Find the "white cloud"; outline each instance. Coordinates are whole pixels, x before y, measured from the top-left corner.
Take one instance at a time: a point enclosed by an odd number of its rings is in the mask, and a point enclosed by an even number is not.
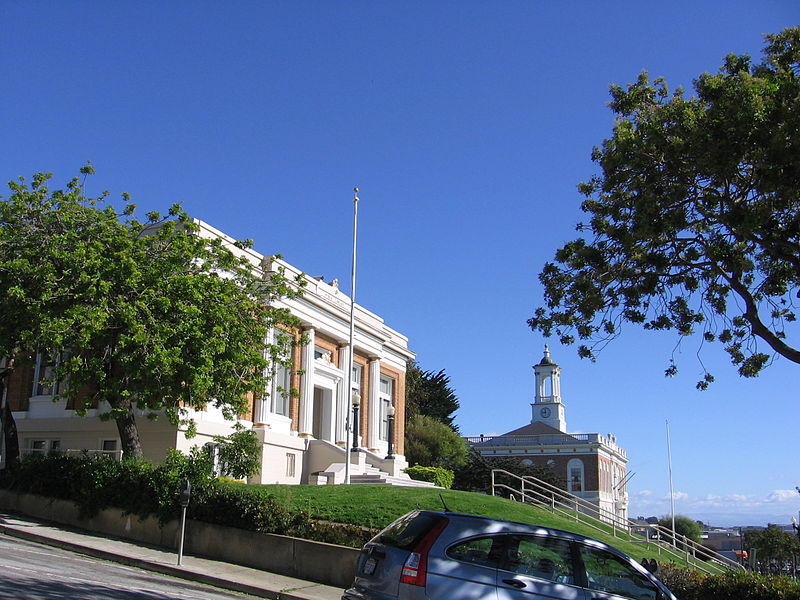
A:
[[[741,494],[736,493],[723,495],[711,493],[700,496],[693,496],[684,492],[677,492],[673,494],[676,512],[714,525],[764,525],[768,523],[780,523],[787,524],[800,508],[800,497],[795,490],[774,490],[763,495]],[[669,495],[660,497],[651,490],[643,490],[630,494],[630,516],[657,516],[668,514],[672,508]]]
[[[797,490],[775,490],[767,496],[767,502],[780,502],[796,500],[800,504],[800,497],[798,494]]]
[[[676,501],[681,500],[685,500],[689,498],[689,496],[687,493],[678,491],[679,492],[673,492],[672,494],[672,498]],[[670,496],[668,495],[663,499],[669,501],[670,500]]]

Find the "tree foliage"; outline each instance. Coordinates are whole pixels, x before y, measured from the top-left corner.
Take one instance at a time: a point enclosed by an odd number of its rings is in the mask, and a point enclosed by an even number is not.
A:
[[[261,469],[261,444],[254,430],[245,429],[238,421],[234,426],[234,432],[227,436],[215,436],[214,440],[217,445],[222,474],[237,479],[244,479],[255,475]]]
[[[465,440],[448,425],[430,416],[418,414],[410,419],[406,425],[405,446],[405,457],[411,466],[418,465],[430,467],[443,467],[452,470],[456,467],[465,463],[467,459],[467,446]]]
[[[744,549],[755,555],[756,560],[764,562],[790,560],[793,556],[800,555],[800,539],[792,533],[780,529],[775,525],[770,524],[766,529],[749,529],[744,532]]]
[[[675,515],[675,533],[686,537],[700,544],[702,535],[702,529],[700,523],[689,517],[681,515]],[[667,529],[672,530],[672,518],[669,514],[658,519],[659,525]]]
[[[263,390],[267,358],[279,356],[283,349],[271,344],[265,357],[264,342],[270,325],[293,322],[287,311],[270,307],[278,298],[301,294],[301,282],[289,282],[281,271],[259,274],[239,250],[249,245],[202,237],[195,222],[176,204],[164,215],[151,211],[142,222],[135,218],[135,205],[124,195],[125,206],[120,215],[106,200],[107,191],[97,197],[86,197],[79,177],[71,180],[64,190],[51,190],[46,186],[51,175],[39,173],[27,184],[23,178],[9,183],[11,195],[0,200],[0,296],[4,298],[0,334],[0,357],[39,351],[59,358],[56,378],[62,382],[60,393],[82,410],[97,404],[108,408],[104,416],[116,420],[124,453],[134,457],[143,455],[135,415],[138,410],[154,418],[164,413],[173,423],[186,422],[187,409],[202,409],[211,403],[231,419],[246,410],[249,395]],[[85,177],[94,171],[87,165],[80,171]]]
[[[695,96],[687,98],[681,88],[670,94],[664,79],[650,80],[646,71],[629,87],[611,86],[611,107],[617,116],[612,137],[591,155],[603,172],[578,188],[585,197],[582,207],[590,222],[577,228],[591,234],[565,244],[538,276],[545,289],[546,307],[537,308],[528,325],[548,336],[555,334],[567,345],[580,340],[579,356],[591,358],[629,322],[649,330],[673,331],[680,340],[697,332],[700,344],[719,343],[744,377],[757,376],[776,354],[800,364],[796,324],[800,293],[800,27],[766,36],[765,62],[754,66],[748,56],[729,55],[717,74],[704,73],[694,81]],[[714,377],[706,371],[697,388],[705,389]],[[674,375],[678,368],[672,359],[666,375]]]
[[[450,385],[450,378],[445,373],[444,369],[437,372],[431,371],[422,371],[416,362],[411,361],[408,365],[406,373],[406,417],[407,421],[417,415],[423,415],[431,417],[450,426],[457,431],[457,427],[453,423],[456,412],[460,405],[457,397]]]
[[[470,448],[467,462],[455,470],[453,489],[491,494],[492,469],[502,469],[520,477],[527,476],[533,476],[561,489],[565,489],[565,481],[556,474],[551,468],[533,464],[529,465],[523,464],[519,458],[508,456],[483,456],[475,448]]]

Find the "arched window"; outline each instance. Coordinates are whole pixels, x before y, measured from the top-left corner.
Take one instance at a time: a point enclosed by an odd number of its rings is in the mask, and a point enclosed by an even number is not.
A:
[[[584,483],[584,466],[581,459],[571,459],[567,465],[567,479],[568,491],[572,493],[583,492],[585,488]]]

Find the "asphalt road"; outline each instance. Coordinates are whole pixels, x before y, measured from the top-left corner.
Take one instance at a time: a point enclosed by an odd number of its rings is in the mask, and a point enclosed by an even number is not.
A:
[[[223,590],[88,557],[66,551],[8,537],[0,536],[0,599],[54,600],[247,600],[255,597]]]

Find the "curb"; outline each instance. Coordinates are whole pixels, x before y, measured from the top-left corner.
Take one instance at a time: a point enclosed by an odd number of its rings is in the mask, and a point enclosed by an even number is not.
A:
[[[249,585],[179,567],[143,559],[136,558],[71,542],[21,530],[17,528],[0,524],[0,533],[12,537],[74,552],[100,559],[170,576],[181,579],[198,582],[219,588],[234,591],[272,600],[306,600],[305,596],[298,596],[292,593],[304,588],[296,588],[292,590],[277,591]],[[317,585],[313,584],[307,587],[312,590]]]

